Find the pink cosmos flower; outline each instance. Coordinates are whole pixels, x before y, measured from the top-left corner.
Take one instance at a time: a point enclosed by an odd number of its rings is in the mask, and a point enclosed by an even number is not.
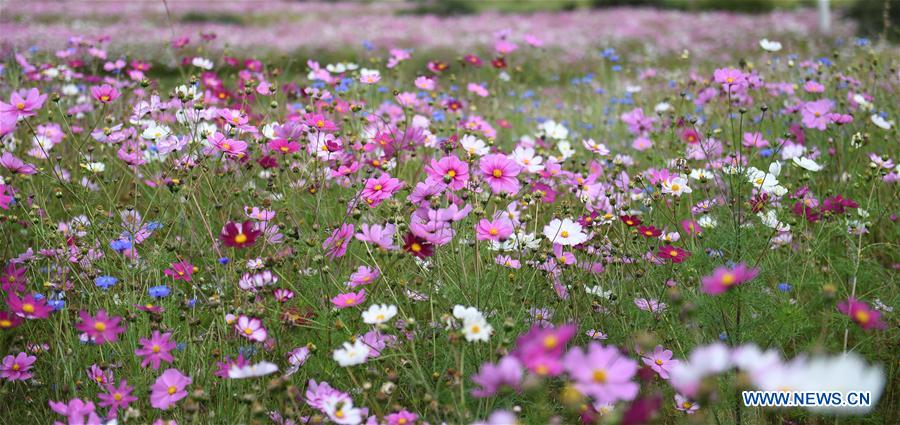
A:
[[[801,109],[802,119],[802,124],[808,128],[814,128],[823,131],[826,129],[827,124],[831,121],[830,116],[831,109],[834,105],[834,102],[828,99],[822,99],[812,102],[807,102],[803,104]]]
[[[161,335],[160,332],[155,330],[149,339],[144,337],[140,339],[141,348],[135,350],[135,355],[142,358],[141,367],[146,367],[149,363],[155,371],[159,369],[161,361],[165,361],[169,363],[173,362],[174,358],[170,353],[177,345],[171,338],[171,331]]]
[[[234,327],[240,335],[252,341],[263,342],[267,339],[267,331],[263,325],[261,320],[257,318],[252,318],[242,314],[237,320]]]
[[[0,115],[11,116],[18,118],[28,117],[36,115],[36,112],[41,109],[47,97],[47,94],[41,94],[37,88],[32,88],[27,91],[23,90],[14,91],[10,96],[9,103],[0,102]]]
[[[454,155],[444,157],[439,160],[432,160],[430,164],[424,168],[428,175],[427,181],[434,183],[444,183],[452,190],[459,190],[465,187],[469,177],[469,169],[468,164],[462,161]]]
[[[0,165],[15,174],[32,175],[37,173],[37,169],[35,165],[26,163],[9,152],[4,152],[0,158]]]
[[[482,240],[501,241],[505,240],[513,233],[514,229],[511,221],[504,217],[500,217],[493,220],[483,219],[479,221],[475,228],[477,240]]]
[[[692,414],[700,408],[699,404],[693,402],[689,399],[679,394],[675,394],[674,398],[675,402],[675,409],[684,412],[688,414]]]
[[[237,358],[233,359],[226,357],[224,362],[216,362],[216,370],[214,373],[215,376],[225,379],[229,379],[229,370],[232,368],[242,368],[250,364],[249,360],[244,357],[243,354],[239,354]]]
[[[171,277],[175,280],[182,280],[188,282],[190,282],[194,270],[194,266],[189,262],[184,260],[179,262],[171,264],[171,268],[164,269],[164,275]]]
[[[392,177],[386,173],[382,173],[378,178],[371,178],[366,181],[364,189],[361,192],[360,197],[365,203],[371,207],[375,207],[385,200],[390,198],[393,194],[403,186],[403,181]]]
[[[878,311],[869,307],[866,303],[851,297],[844,301],[838,303],[837,308],[840,312],[848,316],[861,327],[866,330],[871,329],[882,329],[886,328],[886,324],[881,319],[881,313]]]
[[[0,209],[8,210],[14,198],[11,194],[11,189],[12,188],[0,183]],[[6,195],[8,191],[11,195]]]
[[[554,243],[553,246],[553,251],[554,259],[559,263],[563,265],[573,265],[577,264],[577,259],[575,255],[571,252],[563,251],[564,247],[562,244]]]
[[[360,227],[360,233],[355,234],[355,238],[363,242],[368,242],[376,245],[380,248],[388,251],[397,249],[398,247],[393,242],[394,235],[396,232],[396,226],[392,224],[384,224],[386,225],[375,224],[371,225],[367,224],[362,224]]]
[[[632,381],[638,369],[638,363],[622,355],[616,347],[608,347],[592,341],[588,346],[586,351],[579,347],[572,348],[565,356],[563,361],[565,369],[576,382],[575,386],[580,392],[589,396],[599,403],[615,403],[619,401],[629,401],[635,399],[640,385]]]
[[[547,326],[534,326],[526,333],[518,338],[516,342],[517,348],[512,354],[518,358],[527,369],[539,376],[557,376],[563,372],[562,356],[568,343],[574,336],[577,330],[575,324],[570,324],[554,327],[548,324]],[[545,311],[541,311],[541,316],[546,317],[550,316]]]
[[[23,352],[19,352],[16,356],[8,355],[2,359],[2,363],[0,363],[0,378],[6,379],[7,381],[26,380],[33,376],[31,372],[29,371],[36,360],[36,356],[30,356]]]
[[[268,142],[267,147],[272,150],[280,153],[284,155],[288,155],[296,152],[300,150],[300,144],[294,141],[283,139],[275,139]]]
[[[362,303],[366,300],[366,295],[365,288],[356,293],[351,292],[339,294],[331,299],[332,304],[337,308],[340,309],[351,307],[358,305]]]
[[[347,283],[348,287],[352,288],[373,283],[378,278],[380,274],[377,269],[371,268],[367,266],[359,266],[356,272],[352,273]]]
[[[762,133],[758,132],[745,132],[743,136],[742,144],[744,147],[755,148],[764,148],[769,146],[770,142],[763,137]]]
[[[218,150],[229,156],[240,157],[244,156],[247,151],[248,144],[244,141],[231,139],[220,132],[217,132],[209,138],[209,142]]]
[[[186,397],[188,393],[185,388],[192,383],[192,379],[184,375],[177,369],[167,369],[155,382],[151,387],[150,403],[152,407],[163,410],[168,410],[180,400]]]
[[[511,257],[507,255],[498,255],[495,259],[496,264],[500,265],[514,269],[519,269],[521,266],[521,262],[518,260]]]
[[[100,86],[95,86],[91,87],[91,93],[93,98],[98,101],[102,103],[110,103],[116,100],[120,95],[119,91],[115,88],[107,84]]]
[[[680,263],[684,261],[691,256],[691,253],[679,247],[675,247],[671,245],[662,246],[658,249],[657,256],[662,259],[671,261],[674,263]]]
[[[523,365],[515,356],[507,355],[495,364],[489,362],[482,364],[477,374],[471,377],[472,381],[480,387],[472,390],[472,395],[477,398],[483,398],[493,396],[500,389],[505,386],[512,387],[518,391],[523,377]]]
[[[743,263],[739,263],[733,267],[722,266],[715,269],[712,275],[701,278],[702,292],[712,295],[717,295],[725,292],[734,287],[747,282],[756,277],[759,271],[758,269],[749,267]]]
[[[127,409],[131,403],[139,399],[132,395],[134,387],[128,385],[127,380],[122,380],[118,386],[110,385],[106,386],[106,393],[101,393],[96,396],[100,399],[99,406],[109,408],[110,412],[108,417],[115,417],[119,409]]]
[[[10,312],[0,310],[0,330],[7,330],[12,329],[20,325],[24,321],[20,317]]]
[[[353,236],[355,228],[353,224],[345,223],[333,231],[332,235],[323,242],[322,247],[326,251],[325,255],[332,259],[341,257],[345,255],[349,244]]]
[[[411,425],[415,424],[419,417],[416,413],[410,412],[406,410],[401,411],[397,412],[386,415],[384,419],[386,420],[388,425]]]
[[[102,344],[106,342],[114,342],[118,339],[118,335],[124,333],[125,329],[119,325],[122,319],[120,316],[110,317],[105,310],[99,310],[96,316],[92,316],[86,311],[83,310],[78,313],[82,321],[76,325],[76,329],[86,333],[91,340],[98,344]]]
[[[721,84],[726,91],[733,91],[747,86],[748,84],[747,77],[741,70],[732,68],[722,68],[714,71],[714,82]]]
[[[93,402],[86,402],[77,398],[69,401],[67,403],[63,402],[49,401],[48,403],[52,410],[58,414],[66,416],[69,424],[78,424],[99,425],[102,423],[95,411],[96,408]]]
[[[667,350],[661,346],[656,346],[653,352],[645,354],[642,358],[643,363],[650,367],[654,371],[663,379],[669,379],[669,374],[672,368],[677,364],[677,360],[672,360],[673,354],[672,350]]]
[[[17,294],[9,293],[7,299],[7,303],[11,311],[20,317],[27,319],[43,319],[48,317],[51,309],[47,304],[45,298],[35,298],[34,294],[28,294],[20,298]]]
[[[520,173],[521,167],[514,161],[510,159],[504,154],[491,154],[483,157],[480,162],[480,168],[483,177],[489,184],[493,193],[506,193],[513,194],[519,191],[520,184],[516,176]]]

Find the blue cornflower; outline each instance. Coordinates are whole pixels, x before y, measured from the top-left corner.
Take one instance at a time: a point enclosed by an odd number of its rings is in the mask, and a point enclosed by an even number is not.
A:
[[[117,278],[111,276],[103,275],[105,276],[100,276],[94,279],[94,282],[96,286],[101,288],[107,290],[118,282]]]
[[[148,291],[149,295],[155,298],[162,298],[168,296],[171,292],[169,288],[165,285],[154,286],[149,288]]]

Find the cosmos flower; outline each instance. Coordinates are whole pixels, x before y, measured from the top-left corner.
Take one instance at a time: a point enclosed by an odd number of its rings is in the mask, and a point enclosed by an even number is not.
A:
[[[434,253],[434,249],[432,244],[422,238],[419,237],[410,232],[405,235],[403,249],[416,257],[422,259],[432,256]]]
[[[584,232],[582,227],[579,223],[575,222],[568,218],[561,219],[555,218],[543,228],[543,234],[551,243],[566,246],[580,245],[588,240],[588,235]]]
[[[220,234],[220,239],[227,247],[242,248],[252,246],[261,232],[255,229],[252,221],[245,221],[240,224],[229,220],[223,228]]]
[[[730,289],[747,282],[756,277],[760,273],[758,269],[749,267],[742,262],[732,267],[724,266],[716,268],[712,275],[701,278],[701,291],[711,295],[718,295],[723,293]]]
[[[139,342],[142,347],[135,350],[135,355],[142,358],[141,367],[147,367],[148,363],[155,370],[159,369],[161,362],[164,361],[171,363],[174,359],[170,352],[178,345],[171,339],[171,332],[160,334],[159,330],[154,330],[150,338],[141,338]]]
[[[41,94],[37,88],[32,88],[26,91],[22,90],[13,91],[10,95],[9,103],[0,102],[0,115],[5,115],[13,117],[17,119],[30,117],[36,115],[37,111],[41,109],[44,103],[47,98],[47,94]]]
[[[430,164],[424,168],[428,176],[427,181],[433,183],[441,183],[446,184],[448,188],[455,191],[464,188],[469,178],[469,168],[468,164],[462,161],[455,156],[451,155],[437,160],[432,160]]]
[[[19,380],[23,381],[29,379],[34,375],[29,371],[37,359],[35,356],[30,356],[23,352],[19,352],[16,356],[10,355],[5,356],[0,364],[0,377],[8,381],[14,381]]]
[[[240,335],[252,341],[263,342],[267,339],[268,334],[266,328],[264,327],[261,319],[249,317],[244,315],[240,315],[234,325],[234,327]]]
[[[75,327],[79,330],[86,333],[91,340],[97,344],[102,344],[106,342],[115,342],[120,334],[124,333],[125,329],[119,325],[122,319],[120,316],[110,317],[105,310],[99,310],[95,316],[91,316],[87,311],[81,310],[79,313],[81,320]]]
[[[361,289],[360,291],[355,293],[353,292],[343,293],[339,294],[331,299],[332,304],[337,308],[342,309],[346,308],[353,307],[362,303],[366,300],[366,293],[365,289]]]
[[[508,386],[518,391],[523,377],[523,367],[520,361],[516,357],[507,355],[502,358],[495,364],[489,362],[482,364],[477,374],[473,375],[470,379],[480,387],[472,389],[471,393],[474,397],[481,398],[494,396],[502,387]]]
[[[355,228],[353,224],[345,223],[335,229],[331,235],[323,242],[322,247],[326,251],[325,255],[330,258],[339,258],[345,255],[350,242],[353,237]]]
[[[189,261],[183,260],[183,261],[172,263],[171,267],[164,270],[164,275],[171,277],[176,281],[181,280],[186,282],[190,282],[192,275],[194,271],[194,267]]]
[[[671,350],[667,350],[661,346],[656,346],[653,352],[643,354],[642,359],[643,363],[650,367],[654,371],[663,379],[669,379],[669,373],[674,365],[678,363],[678,361],[673,359],[673,354]]]
[[[604,346],[596,342],[590,342],[585,350],[579,347],[572,348],[565,356],[563,362],[566,370],[574,381],[576,388],[582,393],[601,403],[615,403],[619,401],[630,401],[636,397],[639,388],[638,384],[632,381],[638,369],[637,362],[621,355],[617,348]]]
[[[482,176],[489,185],[493,193],[508,193],[513,194],[519,191],[520,184],[516,176],[520,173],[521,169],[518,164],[511,160],[505,154],[492,154],[483,157],[480,162],[480,169]]]
[[[513,225],[511,221],[504,217],[501,217],[493,220],[483,219],[479,221],[475,228],[476,240],[482,240],[501,241],[507,239],[514,231]]]
[[[278,366],[273,363],[265,361],[263,361],[256,364],[239,366],[237,365],[232,365],[228,371],[228,377],[231,379],[240,379],[264,376],[271,374],[278,371]]]
[[[657,257],[676,263],[680,263],[684,261],[689,257],[690,257],[691,253],[679,247],[675,247],[671,245],[665,245],[658,248]]]
[[[372,324],[377,325],[386,323],[392,319],[397,313],[397,307],[393,305],[389,305],[381,304],[382,305],[373,304],[367,310],[362,313],[363,322],[367,324]]]
[[[152,407],[163,410],[167,410],[173,406],[180,400],[186,397],[188,394],[185,388],[192,383],[192,379],[182,374],[179,370],[170,368],[163,372],[151,387],[150,402]]]
[[[105,388],[106,392],[96,395],[101,401],[97,404],[102,407],[106,407],[110,409],[110,416],[115,415],[119,409],[123,410],[127,409],[130,404],[138,400],[138,398],[132,395],[134,387],[128,385],[128,381],[123,379],[118,385],[107,385]]]
[[[358,339],[352,343],[348,342],[343,343],[342,348],[335,350],[333,354],[333,359],[342,367],[347,367],[362,364],[367,360],[370,350],[369,346],[362,341]]]
[[[119,91],[115,88],[107,84],[100,86],[95,86],[91,87],[91,94],[94,99],[104,104],[113,102],[120,97]]]
[[[861,328],[866,330],[873,329],[885,329],[886,325],[881,319],[881,313],[878,311],[869,307],[869,305],[850,296],[847,300],[838,302],[837,309],[842,313],[858,324]]]

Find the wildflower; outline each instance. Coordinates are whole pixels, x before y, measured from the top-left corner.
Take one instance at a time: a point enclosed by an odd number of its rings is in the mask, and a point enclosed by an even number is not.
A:
[[[13,263],[9,263],[0,275],[0,288],[7,293],[24,291],[27,283],[27,279],[25,276],[26,269],[22,267],[18,267]]]
[[[672,351],[664,349],[662,346],[656,346],[652,353],[646,353],[642,358],[643,363],[650,367],[654,371],[663,379],[669,379],[669,373],[671,369],[678,361],[672,359],[673,355]]]
[[[220,238],[227,247],[242,248],[252,246],[261,232],[255,229],[252,221],[245,221],[239,224],[229,220],[223,228],[220,234]]]
[[[94,279],[94,282],[96,286],[102,289],[107,290],[118,282],[117,278],[111,276],[107,276],[103,275],[105,276],[100,276]]]
[[[107,84],[100,86],[95,86],[91,87],[91,94],[94,99],[102,103],[110,103],[116,100],[120,95],[119,91],[115,88]]]
[[[194,266],[190,262],[186,261],[181,261],[176,263],[172,263],[170,268],[164,269],[164,275],[171,277],[175,280],[182,280],[187,282],[191,282],[191,277],[194,271]]]
[[[12,329],[20,325],[24,321],[20,317],[16,315],[9,312],[0,310],[0,330],[7,330]]]
[[[335,229],[331,235],[322,243],[322,249],[326,250],[325,255],[330,258],[339,258],[345,255],[349,244],[353,236],[355,228],[353,224],[345,223]]]
[[[475,228],[476,236],[476,240],[482,240],[501,241],[506,239],[513,233],[514,229],[511,221],[505,217],[501,217],[493,220],[481,219]]]
[[[563,219],[554,219],[547,225],[543,229],[544,236],[552,243],[567,246],[579,245],[585,242],[589,239],[587,234],[583,232],[582,226],[568,218]]]
[[[639,226],[642,222],[637,216],[625,215],[619,217],[622,222],[628,226],[631,227]]]
[[[520,173],[521,169],[518,164],[511,160],[506,155],[500,154],[492,154],[483,157],[480,162],[480,169],[484,178],[490,186],[493,193],[508,193],[513,194],[519,191],[520,184],[516,176]]]
[[[582,393],[591,397],[596,401],[602,403],[613,403],[632,400],[636,397],[639,387],[637,383],[631,381],[637,371],[638,366],[636,362],[621,355],[617,348],[604,346],[596,342],[590,342],[586,351],[579,347],[572,348],[564,357],[564,365],[568,373],[576,382],[575,386]]]
[[[234,326],[238,333],[251,341],[264,342],[267,337],[267,330],[263,325],[261,319],[253,318],[244,315],[238,316],[238,319]]]
[[[48,401],[50,408],[57,413],[66,416],[69,424],[100,424],[101,422],[95,411],[95,406],[93,402],[86,402],[80,399],[76,398],[65,403],[63,402]]]
[[[384,419],[387,421],[387,425],[411,425],[415,424],[419,417],[417,414],[405,410],[404,410],[386,415]]]
[[[240,158],[246,154],[248,146],[246,142],[229,138],[221,132],[217,132],[208,138],[210,144],[218,150],[227,155]]]
[[[385,323],[391,320],[397,313],[397,307],[393,305],[388,305],[382,304],[380,305],[373,305],[367,310],[362,313],[362,316],[364,323],[377,325]]]
[[[168,296],[170,293],[170,289],[165,285],[159,285],[148,288],[148,294],[152,297],[159,299]]]
[[[486,342],[488,341],[493,331],[492,326],[482,317],[474,317],[472,318],[468,318],[464,320],[462,331],[465,338],[468,342],[473,342],[477,341]]]
[[[360,227],[360,232],[355,235],[356,239],[364,242],[368,242],[376,245],[380,248],[387,251],[393,250],[398,248],[393,243],[394,234],[396,233],[396,226],[392,224],[387,224],[383,225],[375,224],[371,225],[367,224],[362,224]]]
[[[763,50],[771,52],[777,52],[782,49],[782,45],[780,42],[776,41],[769,40],[764,38],[759,41],[759,45]]]
[[[352,343],[348,342],[343,343],[342,348],[334,351],[333,358],[340,366],[345,367],[357,365],[364,363],[368,357],[370,350],[369,346],[360,340],[359,339]]]
[[[496,394],[498,390],[505,386],[509,386],[518,391],[523,377],[523,367],[520,361],[514,356],[506,355],[495,364],[489,362],[482,364],[477,374],[471,377],[472,381],[480,387],[472,390],[472,396],[479,398],[491,397]]]
[[[29,371],[37,358],[34,356],[30,356],[23,352],[19,352],[16,356],[8,355],[2,359],[2,363],[0,363],[0,378],[6,379],[8,381],[14,381],[19,380],[23,381],[31,378],[33,374]]]
[[[821,170],[824,167],[811,159],[804,157],[795,157],[791,159],[796,165],[806,170],[816,172]]]
[[[228,377],[232,379],[240,379],[264,376],[274,373],[278,370],[278,366],[270,362],[263,361],[256,364],[239,366],[233,364],[228,371]]]
[[[577,330],[575,324],[568,324],[556,327],[549,324],[543,325],[535,325],[526,333],[520,336],[516,342],[517,348],[513,353],[523,364],[526,368],[539,376],[557,376],[563,372],[562,356],[566,349],[566,345],[574,336]],[[541,316],[548,319],[550,315],[542,311]],[[539,323],[543,320],[537,317]]]
[[[295,294],[292,290],[284,288],[277,288],[273,293],[274,298],[275,297],[276,301],[283,303],[293,298]]]
[[[681,395],[676,393],[674,397],[676,410],[684,412],[688,414],[692,414],[696,412],[699,408],[698,404]]]
[[[186,397],[188,393],[185,388],[192,383],[192,379],[184,375],[177,369],[167,369],[155,382],[151,387],[150,403],[152,407],[163,410],[168,410],[180,400]]]
[[[11,116],[17,119],[36,115],[36,112],[41,109],[47,97],[47,94],[41,94],[37,88],[32,88],[27,91],[21,90],[12,92],[9,99],[9,103],[0,102],[0,115],[4,115]]]
[[[78,313],[82,321],[76,325],[76,329],[86,333],[91,340],[97,344],[102,344],[106,342],[115,342],[120,334],[124,333],[125,329],[119,326],[122,318],[118,316],[114,317],[110,317],[105,310],[99,310],[95,316],[91,316],[87,311],[82,310]]]
[[[881,313],[878,311],[869,307],[869,305],[852,297],[837,304],[837,308],[840,312],[848,316],[862,328],[866,330],[871,329],[882,329],[886,328],[886,324],[881,319]]]
[[[514,269],[518,269],[521,267],[521,263],[518,259],[514,259],[507,255],[498,255],[495,259],[495,263],[500,265]]]
[[[2,166],[14,174],[32,175],[37,173],[37,167],[33,164],[26,163],[9,152],[4,152],[0,158],[0,166]]]
[[[801,108],[802,124],[808,128],[814,128],[823,131],[825,130],[827,125],[830,121],[830,112],[835,103],[828,99],[822,99],[812,102],[805,102]]]
[[[747,282],[756,277],[759,269],[747,267],[743,262],[732,267],[725,266],[716,268],[712,275],[701,278],[702,285],[701,290],[705,293],[713,295],[718,295],[734,287]]]
[[[365,288],[356,293],[352,292],[339,294],[331,299],[332,304],[337,308],[340,309],[351,307],[358,305],[364,302],[366,298],[366,293]]]
[[[138,400],[138,398],[132,395],[134,388],[128,385],[127,380],[122,380],[118,386],[108,385],[105,393],[100,393],[96,396],[100,399],[99,406],[109,408],[110,412],[110,416],[114,416],[119,409],[125,410],[133,402]]]
[[[216,362],[216,370],[214,373],[215,376],[222,378],[228,378],[230,368],[236,367],[240,368],[249,365],[249,361],[245,358],[243,354],[239,354],[237,358],[233,359],[226,357],[224,362]]]
[[[51,310],[47,305],[46,299],[42,297],[36,297],[35,294],[27,294],[20,298],[16,293],[9,293],[7,297],[7,303],[11,311],[20,317],[27,319],[43,319],[48,317]]]
[[[680,263],[684,261],[691,255],[690,252],[684,250],[684,249],[670,245],[665,245],[658,248],[657,256],[662,259],[671,261],[674,263]]]
[[[413,234],[412,232],[408,232],[404,239],[404,245],[403,249],[418,258],[423,259],[432,256],[434,253],[433,245],[422,238]]]
[[[433,183],[441,183],[446,184],[448,188],[455,191],[464,188],[469,178],[469,165],[453,155],[444,157],[439,160],[432,160],[430,165],[426,166],[425,170],[428,175],[427,181]]]
[[[366,266],[359,266],[356,272],[350,275],[350,279],[347,283],[348,287],[352,288],[373,283],[380,275],[377,269]]]
[[[638,233],[642,236],[648,238],[654,238],[658,237],[662,234],[661,230],[656,228],[653,226],[642,226],[644,225],[638,227]]]
[[[178,345],[171,339],[171,331],[163,334],[156,330],[154,330],[150,338],[141,338],[139,342],[143,347],[135,350],[135,355],[142,358],[141,367],[147,367],[148,363],[155,370],[159,369],[161,361],[165,361],[171,363],[174,359],[170,352]]]

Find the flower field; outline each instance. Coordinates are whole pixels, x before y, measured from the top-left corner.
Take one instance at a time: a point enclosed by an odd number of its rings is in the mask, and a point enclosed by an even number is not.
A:
[[[900,49],[884,41],[855,37],[855,24],[838,16],[829,33],[818,32],[816,12],[804,9],[751,15],[628,8],[439,17],[404,14],[403,3],[113,2],[87,9],[84,2],[1,3],[0,139],[0,423],[31,424],[651,424],[883,424],[900,422],[900,338],[897,312],[900,263],[898,105]],[[742,391],[868,393],[871,404],[768,407],[748,406]]]

